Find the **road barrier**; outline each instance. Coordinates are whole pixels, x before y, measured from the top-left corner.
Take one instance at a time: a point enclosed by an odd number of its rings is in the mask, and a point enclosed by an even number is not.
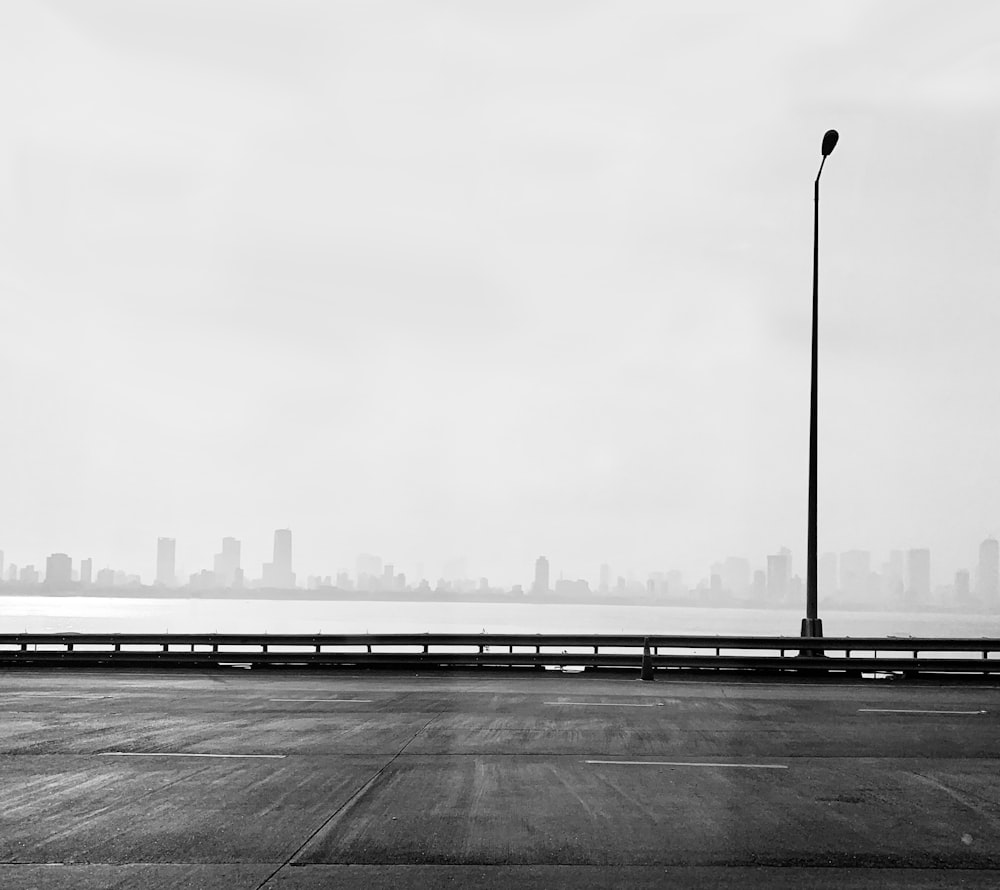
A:
[[[666,635],[466,634],[150,634],[50,633],[46,634],[0,634],[0,666],[207,666],[216,665],[433,668],[637,669],[646,680],[672,670],[817,673],[844,672],[857,677],[866,674],[1000,674],[1000,638],[825,637],[821,638]]]

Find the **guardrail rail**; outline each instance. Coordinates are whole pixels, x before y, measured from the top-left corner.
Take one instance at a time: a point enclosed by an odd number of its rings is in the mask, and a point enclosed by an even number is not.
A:
[[[17,633],[0,635],[0,666],[206,666],[232,664],[263,666],[474,668],[512,668],[641,669],[644,677],[672,670],[755,671],[809,673],[847,672],[852,675],[899,673],[909,676],[921,674],[1000,675],[1000,638],[833,637],[815,638],[768,636],[513,634],[209,634]]]

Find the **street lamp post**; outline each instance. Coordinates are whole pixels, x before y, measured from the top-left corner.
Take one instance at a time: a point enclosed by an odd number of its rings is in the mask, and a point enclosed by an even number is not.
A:
[[[818,615],[817,576],[817,447],[818,441],[817,420],[818,398],[818,272],[819,250],[819,184],[825,160],[832,152],[839,138],[838,131],[830,129],[824,135],[821,148],[822,159],[814,184],[814,233],[813,256],[812,321],[809,470],[806,616],[801,623],[801,637],[823,637],[822,622]]]

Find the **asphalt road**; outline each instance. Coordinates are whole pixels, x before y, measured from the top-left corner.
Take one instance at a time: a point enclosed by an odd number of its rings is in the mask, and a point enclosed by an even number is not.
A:
[[[902,682],[638,680],[552,673],[523,675],[278,672],[225,669],[210,671],[0,671],[0,888],[204,888],[298,890],[307,888],[556,887],[997,887],[1000,876],[1000,686]]]

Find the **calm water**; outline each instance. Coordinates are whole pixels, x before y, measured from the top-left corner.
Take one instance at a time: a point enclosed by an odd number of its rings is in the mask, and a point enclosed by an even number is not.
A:
[[[0,628],[6,632],[124,632],[339,633],[453,632],[582,633],[798,635],[802,611],[782,609],[712,609],[598,605],[386,602],[346,602],[68,597],[0,597]],[[1000,637],[1000,615],[974,615],[832,612],[822,614],[826,636],[890,635]]]

